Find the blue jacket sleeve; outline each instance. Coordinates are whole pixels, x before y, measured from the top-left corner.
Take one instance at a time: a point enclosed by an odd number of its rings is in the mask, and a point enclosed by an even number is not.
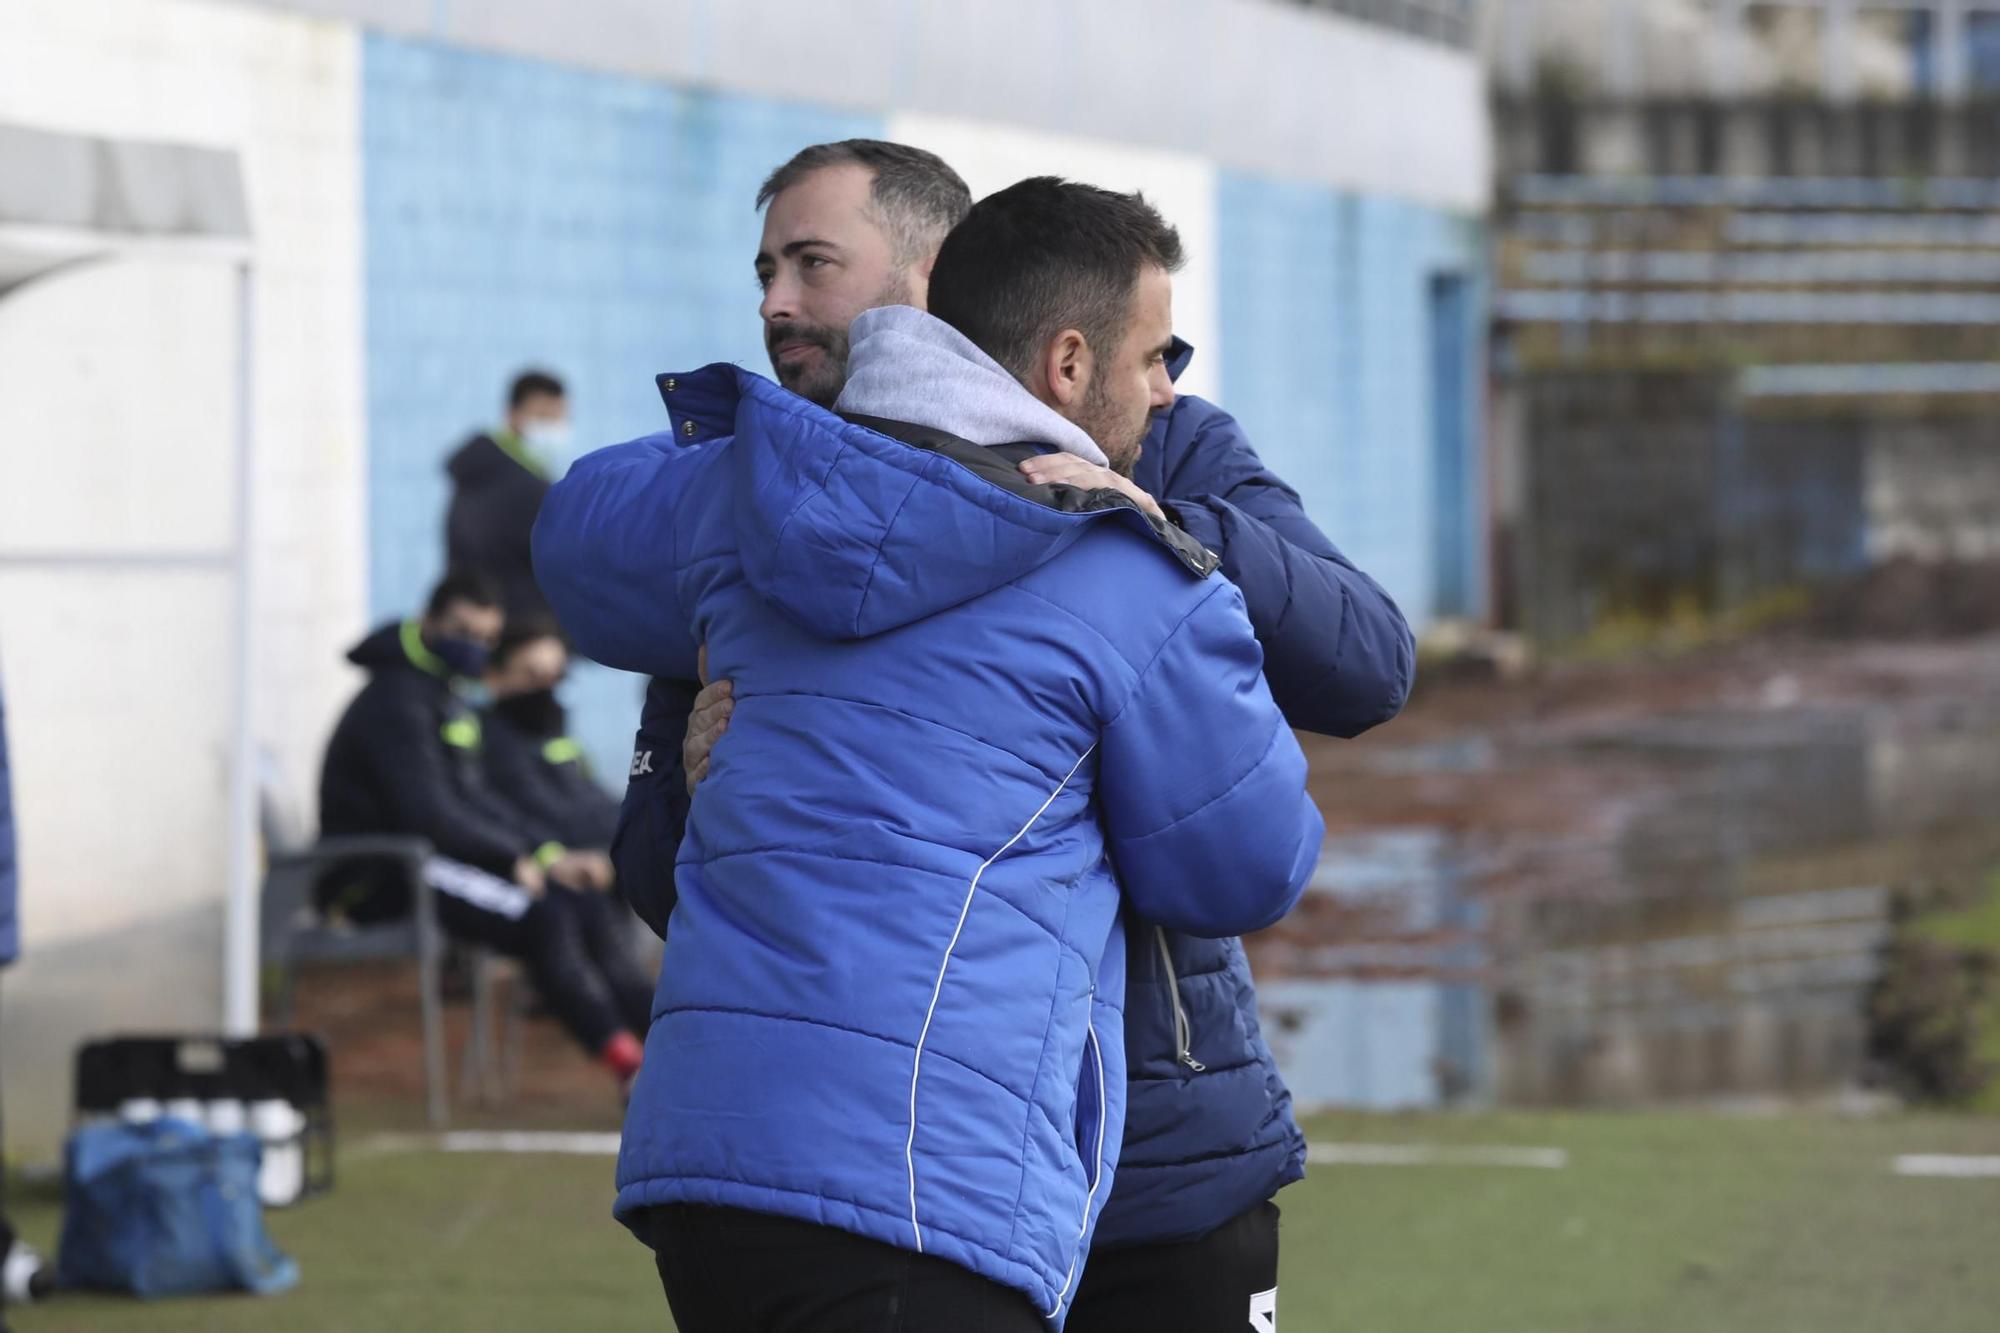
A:
[[[1102,730],[1098,790],[1111,852],[1129,901],[1148,920],[1194,935],[1221,938],[1265,928],[1291,910],[1314,870],[1323,838],[1323,822],[1306,789],[1306,760],[1267,688],[1262,651],[1249,630],[1240,591],[1217,578],[1142,673],[1121,711]]]
[[[610,850],[621,891],[634,911],[663,940],[676,900],[675,865],[690,806],[680,748],[699,688],[697,682],[658,678],[649,683],[626,790]]]
[[[701,465],[703,450],[679,447],[664,435],[606,448],[585,456],[548,492],[532,537],[536,579],[556,616],[582,653],[610,667],[683,680],[697,676],[695,636],[677,584],[686,563],[678,544],[681,539],[679,507],[692,469]]]
[[[1170,418],[1163,454],[1164,493],[1157,498],[1174,510],[1184,528],[1221,557],[1223,573],[1242,590],[1257,637],[1264,647],[1270,688],[1290,724],[1304,730],[1350,738],[1397,715],[1408,698],[1414,672],[1414,640],[1404,617],[1386,591],[1344,557],[1307,516],[1297,494],[1262,463],[1234,418],[1211,403],[1192,397],[1179,400]]]

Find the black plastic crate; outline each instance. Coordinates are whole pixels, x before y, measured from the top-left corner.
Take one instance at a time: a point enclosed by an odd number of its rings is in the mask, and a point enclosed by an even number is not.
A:
[[[303,1154],[299,1200],[327,1192],[333,1185],[333,1127],[329,1097],[328,1059],[323,1041],[309,1034],[290,1033],[250,1038],[230,1038],[209,1034],[119,1036],[92,1041],[78,1050],[75,1067],[73,1115],[79,1120],[119,1115],[122,1105],[138,1099],[164,1103],[181,1099],[242,1102],[247,1109],[260,1102],[281,1101],[291,1106],[304,1121],[295,1139]]]

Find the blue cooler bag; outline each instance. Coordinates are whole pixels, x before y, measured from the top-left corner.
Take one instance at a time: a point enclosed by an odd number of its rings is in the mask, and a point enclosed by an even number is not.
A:
[[[64,1286],[124,1291],[143,1297],[244,1290],[267,1295],[292,1288],[298,1280],[297,1263],[277,1250],[265,1232],[257,1184],[262,1145],[251,1135],[214,1136],[203,1127],[169,1117],[141,1124],[111,1123],[83,1128],[71,1136],[66,1153],[65,1217],[59,1246],[58,1283]]]

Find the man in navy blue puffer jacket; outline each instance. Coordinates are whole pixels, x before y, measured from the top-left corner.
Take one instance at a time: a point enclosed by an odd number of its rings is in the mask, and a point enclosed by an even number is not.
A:
[[[618,1214],[652,1244],[681,1329],[1018,1329],[1065,1321],[1122,1140],[1124,947],[1120,902],[1194,935],[1224,936],[1274,922],[1295,902],[1316,861],[1323,827],[1304,789],[1304,759],[1270,696],[1242,597],[1200,543],[1122,486],[1035,481],[1022,462],[1057,453],[1096,473],[1134,461],[1154,412],[1170,404],[1172,229],[1143,200],[1045,178],[1022,182],[975,207],[937,255],[928,313],[896,304],[860,316],[837,414],[731,366],[661,380],[674,430],[586,457],[552,491],[534,533],[539,582],[581,649],[610,665],[673,677],[690,672],[702,647],[736,685],[737,711],[687,820],[647,1056],[632,1097],[619,1169]]]
[[[1242,945],[1139,924],[1131,931],[1126,1008],[1130,1085],[1124,1152],[1069,1327],[1075,1333],[1144,1328],[1241,1330],[1248,1303],[1266,1309],[1277,1271],[1277,1224],[1270,1197],[1303,1174],[1305,1144],[1257,1019],[1255,994]],[[1294,728],[1354,737],[1399,712],[1411,685],[1415,649],[1403,617],[1384,591],[1343,556],[1307,517],[1297,495],[1262,463],[1235,419],[1209,401],[1182,395],[1151,427],[1132,477],[1118,482],[1162,501],[1177,523],[1222,558],[1221,571],[1241,589],[1264,655],[1271,693]],[[768,208],[760,275],[768,340],[780,382],[816,401],[833,404],[845,383],[846,324],[885,293],[921,306],[931,255],[971,200],[957,174],[932,155],[902,145],[852,140],[809,148],[773,173],[757,201]],[[662,933],[689,790],[731,714],[730,681],[659,677],[649,687],[613,855],[636,908]],[[870,207],[856,218],[830,211],[814,195],[843,173],[860,174]],[[866,240],[877,233],[917,240],[884,248],[866,271]],[[1181,344],[1169,359],[1176,377],[1192,353]],[[1071,466],[1046,455],[1023,467]],[[838,247],[796,246],[801,239],[831,239]]]

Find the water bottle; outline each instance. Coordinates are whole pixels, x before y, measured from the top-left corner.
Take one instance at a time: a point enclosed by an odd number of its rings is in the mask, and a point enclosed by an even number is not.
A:
[[[204,1108],[202,1102],[195,1098],[184,1096],[177,1096],[165,1102],[161,1112],[165,1117],[179,1120],[198,1127],[205,1125]]]
[[[119,1107],[119,1118],[128,1124],[137,1125],[149,1123],[160,1118],[163,1110],[159,1101],[149,1097],[135,1097],[124,1100]]]
[[[304,1190],[304,1146],[299,1137],[305,1126],[304,1116],[288,1102],[278,1099],[255,1102],[250,1109],[251,1129],[263,1143],[264,1149],[258,1184],[259,1195],[266,1206],[280,1207],[295,1202]]]
[[[247,1129],[247,1111],[243,1101],[231,1099],[210,1100],[204,1104],[204,1119],[210,1132],[217,1137],[226,1137],[244,1134]]]
[[[4,1256],[0,1261],[0,1289],[4,1289],[4,1299],[0,1304],[23,1305],[46,1298],[53,1288],[53,1275],[38,1252],[31,1246],[8,1233]]]

